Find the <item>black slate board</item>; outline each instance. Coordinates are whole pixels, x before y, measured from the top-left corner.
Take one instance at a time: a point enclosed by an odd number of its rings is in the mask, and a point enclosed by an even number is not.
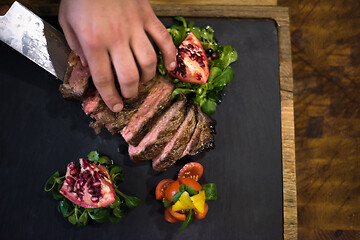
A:
[[[224,45],[230,44],[238,50],[239,60],[234,64],[235,78],[227,90],[222,102],[213,118],[217,121],[216,150],[195,157],[182,160],[165,173],[159,174],[153,171],[150,163],[137,165],[131,162],[126,153],[126,145],[120,136],[112,136],[104,131],[98,136],[88,127],[89,119],[82,111],[80,103],[64,100],[58,92],[59,81],[39,67],[4,44],[0,42],[0,100],[1,104],[0,133],[0,178],[2,185],[2,193],[0,199],[0,239],[194,239],[283,239],[282,175],[279,72],[277,29],[274,22],[266,20],[204,20],[196,19],[196,25],[202,26],[208,24],[214,28],[216,38]],[[137,195],[143,202],[118,224],[91,224],[84,228],[74,227],[57,212],[57,206],[51,195],[43,191],[43,186],[47,178],[57,170],[65,171],[67,163],[86,156],[89,151],[95,149],[109,156],[117,163],[124,167],[125,181],[120,187],[122,191],[130,195]],[[183,164],[191,160],[199,161],[205,167],[203,182],[215,182],[218,187],[218,201],[209,203],[208,217],[200,221],[194,221],[180,236],[177,232],[181,224],[169,224],[164,221],[162,204],[154,199],[154,188],[161,179],[174,178]]]

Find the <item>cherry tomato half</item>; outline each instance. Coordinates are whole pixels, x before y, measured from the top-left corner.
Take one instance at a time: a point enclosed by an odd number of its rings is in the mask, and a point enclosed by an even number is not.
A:
[[[181,183],[179,184],[184,184],[184,185],[193,187],[195,191],[200,191],[202,187],[201,186],[198,182],[191,178],[179,178],[179,180],[177,180]],[[179,192],[179,189],[178,190]]]
[[[178,192],[179,192],[179,188],[180,184],[178,180],[177,180],[173,182],[168,185],[165,191],[165,199],[168,201],[173,201],[173,195]]]
[[[196,209],[194,209],[194,215],[195,219],[199,219],[198,220],[205,218],[206,214],[207,216],[208,208],[208,203],[205,202],[204,208],[204,212],[202,213],[201,213]]]
[[[179,222],[179,220],[174,217],[170,214],[170,212],[171,210],[172,212],[171,207],[167,207],[166,209],[165,207],[164,217],[167,222],[174,223]]]
[[[172,212],[172,207],[170,206],[171,207],[167,207],[168,211],[169,211],[170,215],[179,221],[185,221],[186,217],[186,214],[179,211],[174,212],[173,210]]]
[[[191,178],[197,181],[200,179],[203,173],[203,166],[200,164],[196,162],[191,162],[184,165],[179,172],[178,176],[179,180],[181,178]]]
[[[172,179],[165,179],[161,181],[160,181],[157,186],[155,191],[155,195],[157,200],[162,200],[165,196],[165,190],[167,189],[168,185],[169,185],[175,181]]]

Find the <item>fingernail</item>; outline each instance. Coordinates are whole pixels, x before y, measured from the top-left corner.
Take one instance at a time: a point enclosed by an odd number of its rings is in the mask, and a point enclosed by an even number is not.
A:
[[[120,112],[122,110],[123,106],[123,105],[119,103],[119,104],[114,105],[113,107],[113,111],[116,112]]]
[[[176,64],[175,62],[171,62],[169,66],[170,69],[173,70],[175,68]]]

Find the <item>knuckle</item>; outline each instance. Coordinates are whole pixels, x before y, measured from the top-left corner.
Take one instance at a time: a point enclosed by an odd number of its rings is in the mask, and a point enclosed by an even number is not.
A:
[[[79,36],[82,36],[82,42],[86,45],[91,48],[96,48],[101,42],[101,35],[99,31],[95,31],[97,30],[86,26],[82,26],[84,27],[80,27],[79,32]]]
[[[139,80],[139,76],[138,73],[126,73],[126,75],[125,73],[121,79],[122,86],[123,85],[128,86],[132,86],[136,84]],[[133,70],[132,72],[134,72]]]
[[[144,53],[144,57],[140,59],[141,63],[141,67],[146,69],[150,69],[155,67],[157,60],[156,54],[155,54],[154,50],[149,50]]]
[[[94,78],[94,82],[97,88],[104,88],[108,86],[111,82],[111,77],[104,75],[99,75]]]

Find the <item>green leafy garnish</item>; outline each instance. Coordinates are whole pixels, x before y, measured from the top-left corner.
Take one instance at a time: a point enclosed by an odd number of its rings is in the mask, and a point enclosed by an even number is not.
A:
[[[163,203],[165,208],[171,206],[172,206],[173,202],[169,201],[168,202],[165,198]]]
[[[158,52],[158,57],[159,61],[157,65],[157,68],[160,74],[169,76],[173,81],[175,85],[172,95],[173,98],[177,97],[181,94],[185,95],[193,101],[198,103],[205,114],[212,115],[216,111],[217,105],[220,101],[225,88],[231,82],[234,77],[234,73],[232,68],[229,65],[237,60],[238,55],[235,49],[230,46],[220,46],[214,38],[214,31],[210,26],[200,27],[195,27],[192,21],[188,23],[183,17],[178,16],[174,18],[175,22],[168,30],[173,39],[174,44],[178,47],[191,31],[199,39],[207,55],[211,56],[214,52],[219,56],[216,58],[212,58],[208,61],[210,74],[207,83],[205,84],[186,83],[174,78],[168,74],[164,65],[162,56],[160,52]]]
[[[101,156],[98,160],[98,164],[104,165],[107,164],[111,164],[111,161],[109,157],[105,156]]]
[[[202,188],[203,191],[205,191],[205,201],[212,201],[217,200],[217,188],[215,183],[209,183],[205,185]]]
[[[197,194],[199,193],[195,190],[194,189],[193,187],[189,186],[185,186],[186,191],[188,192],[190,196],[192,196]]]
[[[97,151],[91,151],[88,155],[88,160],[96,163],[97,160],[98,162],[99,156],[99,155]]]
[[[195,212],[191,209],[187,211],[187,215],[186,218],[181,227],[179,230],[179,233],[182,233],[185,228],[190,224],[193,218],[194,213]]]
[[[46,181],[44,189],[47,192],[51,191],[55,200],[59,200],[58,210],[69,222],[80,227],[88,225],[89,218],[100,223],[105,223],[109,218],[111,222],[116,223],[120,221],[127,213],[131,209],[139,205],[141,201],[136,197],[126,195],[117,189],[119,184],[124,180],[123,173],[123,169],[119,166],[114,164],[110,158],[106,156],[102,156],[100,157],[97,151],[91,151],[88,155],[88,160],[97,164],[101,164],[105,166],[114,184],[116,194],[116,198],[113,203],[106,207],[93,209],[94,208],[83,208],[71,202],[61,194],[59,192],[64,182],[65,176],[60,176],[60,173],[57,171]]]
[[[116,193],[123,197],[125,199],[125,203],[127,207],[131,209],[136,207],[136,206],[140,204],[141,200],[140,199],[136,197],[128,196],[121,192],[117,189],[116,188]]]
[[[173,197],[173,203],[176,203],[179,199],[181,195],[183,192],[178,192],[174,194]]]
[[[184,192],[186,188],[185,184],[180,184],[179,189],[180,192]]]

